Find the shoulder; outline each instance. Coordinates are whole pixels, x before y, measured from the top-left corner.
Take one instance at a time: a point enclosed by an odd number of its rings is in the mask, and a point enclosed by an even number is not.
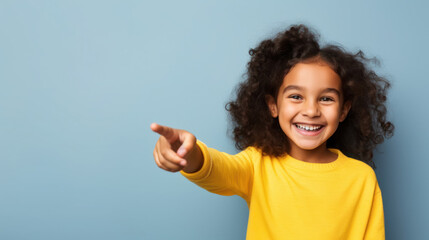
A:
[[[272,158],[271,156],[264,154],[262,150],[259,148],[254,146],[251,146],[247,147],[238,154],[241,155],[245,155],[249,160],[249,161],[253,162],[253,164],[259,165],[261,162],[266,161]]]
[[[373,168],[371,166],[364,162],[360,160],[346,156],[340,152],[345,161],[345,167],[348,168],[347,170],[360,176],[363,176],[370,179],[374,181],[377,181],[375,172]]]
[[[263,155],[261,150],[259,148],[252,146],[250,146],[246,148],[239,153],[238,154],[246,155],[246,156],[254,161],[258,159],[262,158]]]
[[[242,151],[247,153],[249,154],[256,155],[262,155],[262,150],[257,147],[253,146],[250,146],[246,148]]]

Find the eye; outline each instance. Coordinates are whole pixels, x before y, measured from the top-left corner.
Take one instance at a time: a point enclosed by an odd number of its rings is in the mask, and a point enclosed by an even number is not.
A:
[[[334,101],[334,99],[330,97],[322,97],[320,100],[325,102]]]
[[[291,95],[287,98],[290,98],[296,100],[300,100],[303,98],[299,95],[293,94],[295,95]]]

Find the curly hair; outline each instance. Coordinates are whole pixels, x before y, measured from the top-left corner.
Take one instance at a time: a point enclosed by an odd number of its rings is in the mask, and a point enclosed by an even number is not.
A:
[[[249,53],[251,58],[247,65],[247,71],[244,81],[239,84],[236,93],[236,99],[227,103],[226,108],[230,115],[236,147],[241,150],[251,146],[259,148],[265,155],[280,156],[287,154],[289,146],[287,137],[280,127],[278,119],[271,116],[266,101],[266,96],[271,95],[276,99],[284,77],[296,63],[321,60],[329,65],[339,76],[342,82],[342,88],[344,102],[351,102],[351,108],[345,120],[340,123],[336,131],[327,142],[327,147],[340,149],[345,155],[362,160],[374,168],[376,167],[372,160],[374,147],[393,135],[394,125],[385,119],[387,110],[385,104],[387,91],[391,84],[386,79],[377,75],[370,67],[370,63],[378,62],[376,58],[367,58],[361,50],[354,54],[347,52],[340,46],[329,44],[321,48],[318,41],[319,36],[311,31],[306,26],[302,25],[293,25],[287,30],[279,33],[274,38],[262,41],[256,48],[250,49]]]

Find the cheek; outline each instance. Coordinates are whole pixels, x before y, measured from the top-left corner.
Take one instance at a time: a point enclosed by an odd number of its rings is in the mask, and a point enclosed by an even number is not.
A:
[[[326,110],[324,115],[327,120],[328,121],[332,124],[338,124],[340,119],[340,113],[339,108],[331,108]]]
[[[298,110],[297,106],[293,105],[295,104],[287,103],[283,103],[285,102],[278,104],[279,108],[279,114],[285,116],[293,116]]]
[[[291,123],[292,123],[295,117],[299,112],[299,108],[296,105],[292,104],[288,103],[290,104],[285,104],[281,105],[280,104],[281,108],[279,108],[279,114],[278,118],[280,126],[285,134],[286,134],[290,131],[291,127]]]

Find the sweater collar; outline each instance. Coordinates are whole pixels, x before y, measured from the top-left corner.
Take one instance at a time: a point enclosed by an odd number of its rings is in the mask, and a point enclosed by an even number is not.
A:
[[[336,160],[329,163],[311,163],[296,159],[289,155],[288,154],[285,158],[285,164],[291,167],[301,169],[315,171],[327,171],[332,170],[337,168],[341,165],[346,161],[346,157],[345,156],[340,150],[336,149],[329,149],[330,151],[334,153],[338,156]]]

